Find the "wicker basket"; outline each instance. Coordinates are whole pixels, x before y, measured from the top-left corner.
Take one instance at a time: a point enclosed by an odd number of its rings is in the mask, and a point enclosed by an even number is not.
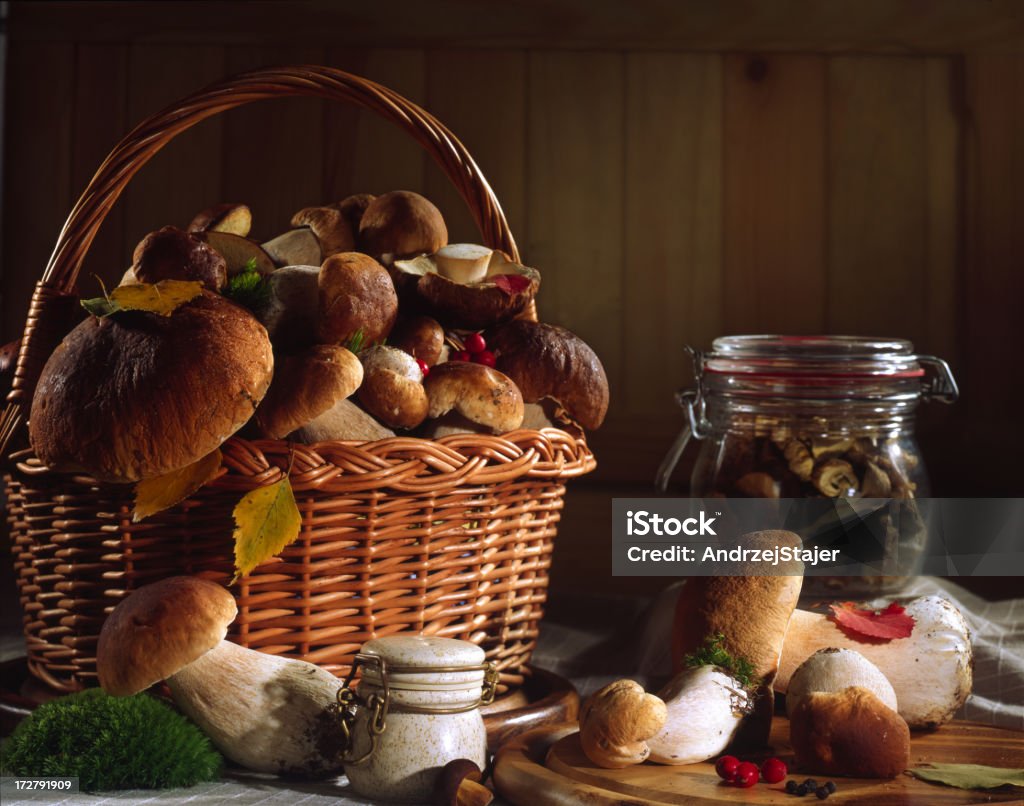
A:
[[[232,572],[232,508],[243,493],[289,474],[303,521],[298,541],[234,586],[240,612],[230,637],[245,646],[314,662],[343,676],[354,653],[369,638],[407,631],[462,638],[481,644],[502,673],[502,686],[517,686],[535,644],[546,593],[550,560],[566,479],[589,472],[595,465],[582,433],[522,430],[500,436],[460,435],[433,441],[398,437],[370,443],[332,442],[312,446],[232,438],[224,445],[222,474],[187,502],[138,524],[131,523],[131,490],[47,470],[26,450],[12,454],[7,481],[8,511],[31,672],[61,692],[96,684],[96,640],[105,616],[132,588],[175,574],[197,574],[227,584]],[[23,421],[40,370],[67,326],[61,324],[82,260],[107,212],[136,171],[177,134],[211,115],[252,101],[287,96],[311,96],[351,102],[380,114],[410,133],[442,167],[472,210],[486,243],[518,259],[517,249],[497,200],[460,141],[428,113],[384,87],[335,69],[308,66],[254,71],[218,83],[149,118],[129,133],[106,159],[69,216],[31,304],[11,394],[0,425],[0,450],[23,431]]]

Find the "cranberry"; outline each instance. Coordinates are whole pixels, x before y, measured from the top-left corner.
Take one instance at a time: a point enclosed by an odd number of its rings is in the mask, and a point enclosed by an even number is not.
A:
[[[469,352],[465,350],[460,350],[455,353],[451,358],[451,360],[456,361],[460,361],[467,362],[471,361],[471,356]]]
[[[416,359],[417,364],[424,378],[428,376],[430,371],[430,367],[424,360],[420,359]]]
[[[489,367],[494,367],[496,363],[496,358],[494,353],[488,350],[485,350],[478,353],[474,354],[473,358],[475,362]]]
[[[720,757],[716,763],[716,772],[721,778],[727,781],[732,781],[736,771],[740,763],[737,757],[729,755]]]
[[[472,333],[464,339],[464,344],[467,350],[473,354],[478,354],[484,352],[487,348],[486,342],[481,333]]]
[[[774,757],[766,760],[762,765],[760,770],[761,776],[767,783],[778,783],[785,779],[788,773],[786,764],[779,759]]]
[[[733,781],[734,785],[744,788],[748,788],[753,786],[759,781],[759,771],[757,765],[751,762],[741,762],[736,769]]]

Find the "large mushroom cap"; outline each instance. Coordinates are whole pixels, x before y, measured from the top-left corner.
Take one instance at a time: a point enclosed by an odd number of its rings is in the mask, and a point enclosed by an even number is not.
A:
[[[437,207],[422,195],[409,191],[393,191],[376,197],[368,203],[360,218],[358,238],[361,250],[386,264],[395,259],[434,252],[447,244],[448,232],[443,218]]]
[[[105,482],[133,482],[177,470],[209,454],[248,421],[269,386],[273,370],[272,348],[265,330],[248,311],[215,294],[207,292],[176,309],[169,317],[145,312],[123,312],[101,319],[90,317],[78,325],[53,352],[43,369],[32,402],[29,427],[31,443],[41,461],[52,468],[82,470]]]
[[[361,330],[364,345],[382,341],[389,333],[397,318],[398,298],[390,275],[375,259],[357,252],[342,252],[329,257],[322,265],[318,276],[319,298],[319,313],[318,330],[320,339],[327,343],[345,343]]]
[[[580,338],[566,329],[553,325],[523,320],[518,320],[494,328],[487,336],[488,345],[497,355],[496,367],[510,377],[519,387],[526,402],[531,403],[547,398],[557,400],[570,416],[586,429],[593,430],[602,425],[609,403],[608,380],[603,366],[594,351]]]
[[[256,412],[256,422],[262,432],[270,439],[281,439],[310,422],[356,391],[363,379],[363,368],[358,358],[346,348],[333,345],[315,345],[302,354],[283,358],[277,362],[273,382]]]
[[[181,576],[165,579],[145,586],[133,592],[115,608],[102,627],[97,648],[97,669],[101,686],[110,695],[129,696],[171,676],[216,646],[225,638],[228,627],[237,615],[237,606],[232,595],[220,585],[200,578]]]
[[[136,247],[133,254],[133,263],[130,270],[137,281],[151,284],[170,279],[202,282],[210,291],[219,291],[226,285],[228,274],[226,260],[221,254],[198,237],[172,226],[166,226],[145,236]]]

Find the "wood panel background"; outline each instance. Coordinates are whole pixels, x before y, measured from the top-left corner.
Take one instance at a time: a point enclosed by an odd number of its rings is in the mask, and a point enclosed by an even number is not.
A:
[[[31,291],[72,202],[115,139],[142,116],[218,77],[257,65],[305,61],[340,66],[389,85],[437,114],[463,139],[495,187],[525,256],[543,275],[540,315],[576,331],[599,351],[612,383],[612,406],[606,427],[592,437],[601,469],[570,493],[555,571],[555,586],[567,589],[610,574],[606,545],[612,496],[647,492],[659,459],[681,423],[672,392],[691,381],[684,345],[707,347],[714,336],[740,332],[853,333],[910,338],[920,351],[948,358],[965,392],[960,404],[923,411],[919,431],[938,494],[1021,495],[1024,479],[1018,456],[1024,452],[1016,401],[1024,366],[1021,308],[1024,298],[1024,24],[1019,3],[936,2],[931,17],[914,27],[911,2],[833,4],[729,2],[700,17],[698,5],[640,3],[648,28],[616,28],[615,3],[508,3],[490,24],[505,35],[484,38],[468,4],[452,0],[435,5],[459,26],[417,25],[416,4],[398,4],[411,15],[389,41],[380,15],[346,16],[328,3],[289,4],[323,14],[324,25],[260,10],[232,25],[230,3],[206,3],[210,24],[184,19],[166,4],[13,3],[8,24],[0,314],[4,341],[18,335]],[[405,188],[427,193],[445,212],[453,240],[474,240],[471,221],[439,171],[401,132],[357,110],[305,100],[260,103],[205,122],[182,136],[144,168],[107,221],[83,271],[84,291],[120,276],[139,237],[165,223],[185,224],[194,212],[218,200],[244,200],[254,208],[256,234],[274,236],[297,208],[358,193]],[[82,25],[87,14],[105,24]]]

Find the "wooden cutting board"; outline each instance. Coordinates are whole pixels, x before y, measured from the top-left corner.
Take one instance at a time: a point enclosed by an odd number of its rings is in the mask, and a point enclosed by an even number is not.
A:
[[[501,749],[495,762],[494,779],[501,794],[518,806],[565,806],[583,804],[590,806],[623,806],[627,804],[682,804],[690,806],[730,803],[803,805],[821,802],[814,796],[799,798],[784,792],[784,784],[758,783],[754,788],[742,789],[722,784],[711,763],[672,767],[648,763],[621,770],[606,770],[592,765],[581,752],[575,725],[565,724],[531,731]],[[1002,767],[1024,767],[1024,733],[993,728],[973,723],[953,722],[932,733],[915,734],[911,748],[911,767],[928,762],[976,763]],[[839,789],[826,803],[866,806],[933,806],[993,803],[1024,803],[1024,789],[971,791],[930,784],[905,774],[891,780],[833,778]],[[772,726],[771,747],[751,760],[760,760],[775,754],[793,768],[788,720],[776,716]],[[809,775],[793,774],[799,782]]]

